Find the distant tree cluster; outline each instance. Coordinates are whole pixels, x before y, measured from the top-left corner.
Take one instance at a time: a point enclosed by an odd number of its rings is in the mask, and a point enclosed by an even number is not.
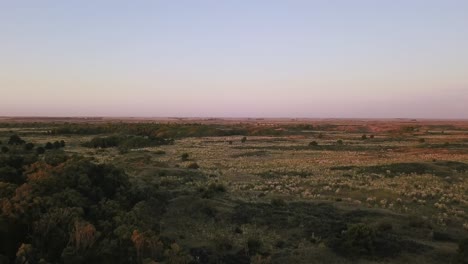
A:
[[[54,141],[53,143],[51,142],[47,142],[44,147],[46,150],[59,149],[65,147],[65,143],[62,139],[61,141]]]
[[[166,139],[159,137],[130,136],[110,136],[106,137],[95,137],[90,141],[83,144],[83,146],[93,148],[106,148],[117,147],[122,150],[126,150],[130,149],[148,147],[173,144],[175,140],[171,139]]]

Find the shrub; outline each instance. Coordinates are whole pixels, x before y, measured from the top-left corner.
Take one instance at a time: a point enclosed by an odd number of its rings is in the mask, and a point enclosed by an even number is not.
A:
[[[10,136],[8,143],[10,145],[18,145],[25,144],[25,141],[20,138],[19,136],[15,134],[15,135]]]
[[[337,140],[337,144],[339,145],[343,145],[343,141],[340,139],[341,140]]]
[[[318,146],[318,143],[315,141],[313,141],[309,143],[309,146]]]
[[[249,238],[247,242],[247,249],[250,255],[254,255],[260,252],[263,246],[263,244],[261,240],[257,238]]]
[[[417,141],[419,141],[419,143],[425,143],[425,139],[423,138],[421,138]]]
[[[34,144],[32,143],[28,143],[24,145],[24,149],[28,151],[32,150],[34,148]]]
[[[242,137],[241,142],[244,143],[248,140],[247,139],[244,135],[244,137]]]
[[[55,141],[53,144],[53,146],[55,149],[59,149],[61,146],[60,142],[59,141]]]
[[[64,154],[66,153],[53,151],[54,152],[47,152],[49,153],[45,155],[44,160],[47,164],[54,166],[56,166],[66,161],[68,157]]]
[[[47,150],[50,150],[54,148],[53,144],[50,142],[48,142],[46,143],[44,148]]]
[[[362,140],[366,140],[367,138],[367,137],[364,133],[361,137]]]
[[[374,137],[373,133],[371,136],[370,134],[370,139],[373,139]]]
[[[380,232],[369,226],[364,224],[355,224],[349,226],[341,235],[329,242],[329,246],[336,252],[341,255],[352,258],[373,257],[392,257],[398,255],[402,250],[401,242],[388,235],[384,232]]]
[[[199,188],[199,192],[201,192],[202,199],[203,198],[208,198],[208,199],[213,197],[217,194],[226,192],[226,187],[222,184],[211,183],[208,187],[208,188],[203,187]]]
[[[194,162],[195,163],[190,163],[187,167],[187,168],[192,169],[199,169],[200,168],[198,164]]]
[[[36,153],[39,154],[44,154],[45,152],[45,148],[41,147],[37,147],[36,149]]]
[[[9,152],[9,148],[5,146],[2,146],[1,151],[2,153],[6,153]]]
[[[189,154],[187,153],[183,153],[181,156],[181,160],[183,161],[187,161],[189,158]]]

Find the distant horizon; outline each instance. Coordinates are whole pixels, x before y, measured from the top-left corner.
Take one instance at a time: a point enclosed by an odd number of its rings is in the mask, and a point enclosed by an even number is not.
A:
[[[295,120],[293,119],[316,120],[388,120],[402,120],[417,121],[421,120],[428,121],[443,121],[445,120],[450,121],[457,120],[464,121],[468,121],[468,118],[435,118],[413,117],[292,117],[280,116],[272,117],[250,116],[180,116],[96,116],[48,116],[36,116],[32,115],[16,116],[4,116],[0,115],[0,119],[12,119],[16,118],[21,119],[42,119],[100,119],[98,118],[106,119],[115,119],[119,120],[130,119],[144,119],[148,120],[167,119],[195,119],[219,119],[236,120],[251,119],[255,120],[262,119],[269,120],[280,119]]]

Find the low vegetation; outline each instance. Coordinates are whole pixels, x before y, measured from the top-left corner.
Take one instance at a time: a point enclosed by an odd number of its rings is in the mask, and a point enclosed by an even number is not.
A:
[[[373,123],[353,121],[317,122],[312,124],[288,123],[264,123],[220,124],[98,123],[0,123],[0,189],[0,263],[425,263],[467,263],[468,211],[468,126],[461,122],[450,126],[430,123]]]

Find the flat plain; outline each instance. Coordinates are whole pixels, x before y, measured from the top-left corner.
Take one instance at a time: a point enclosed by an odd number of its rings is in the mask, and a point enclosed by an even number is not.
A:
[[[1,118],[0,139],[8,150],[1,154],[3,159],[28,153],[23,146],[28,142],[34,144],[34,160],[18,169],[24,180],[7,180],[2,176],[1,188],[2,238],[12,235],[7,223],[23,217],[25,224],[34,228],[21,231],[8,241],[2,240],[1,254],[8,260],[19,259],[22,251],[35,252],[36,261],[75,263],[85,260],[103,263],[131,262],[152,263],[451,263],[465,263],[467,251],[462,245],[468,235],[468,120],[419,120],[391,119],[387,120],[293,119],[148,119]],[[115,168],[128,178],[129,190],[118,189],[117,193],[97,199],[78,185],[66,185],[81,202],[71,202],[67,205],[44,202],[46,197],[54,197],[64,190],[20,192],[38,183],[54,177],[76,163],[78,159]],[[41,221],[60,221],[50,217],[51,210],[58,208],[83,208],[81,212],[63,227],[64,238],[49,248],[39,244],[52,231],[39,228]],[[88,246],[76,242],[78,223],[84,223],[93,230]],[[94,207],[115,200],[121,203],[113,213],[93,214]],[[101,253],[104,249],[125,252],[116,260]],[[31,205],[20,203],[28,196],[42,210],[32,213]],[[13,134],[19,136],[24,143],[8,144]],[[119,200],[128,192],[134,196],[128,204]],[[47,142],[65,142],[61,147],[47,147]],[[46,151],[37,150],[42,145]]]

